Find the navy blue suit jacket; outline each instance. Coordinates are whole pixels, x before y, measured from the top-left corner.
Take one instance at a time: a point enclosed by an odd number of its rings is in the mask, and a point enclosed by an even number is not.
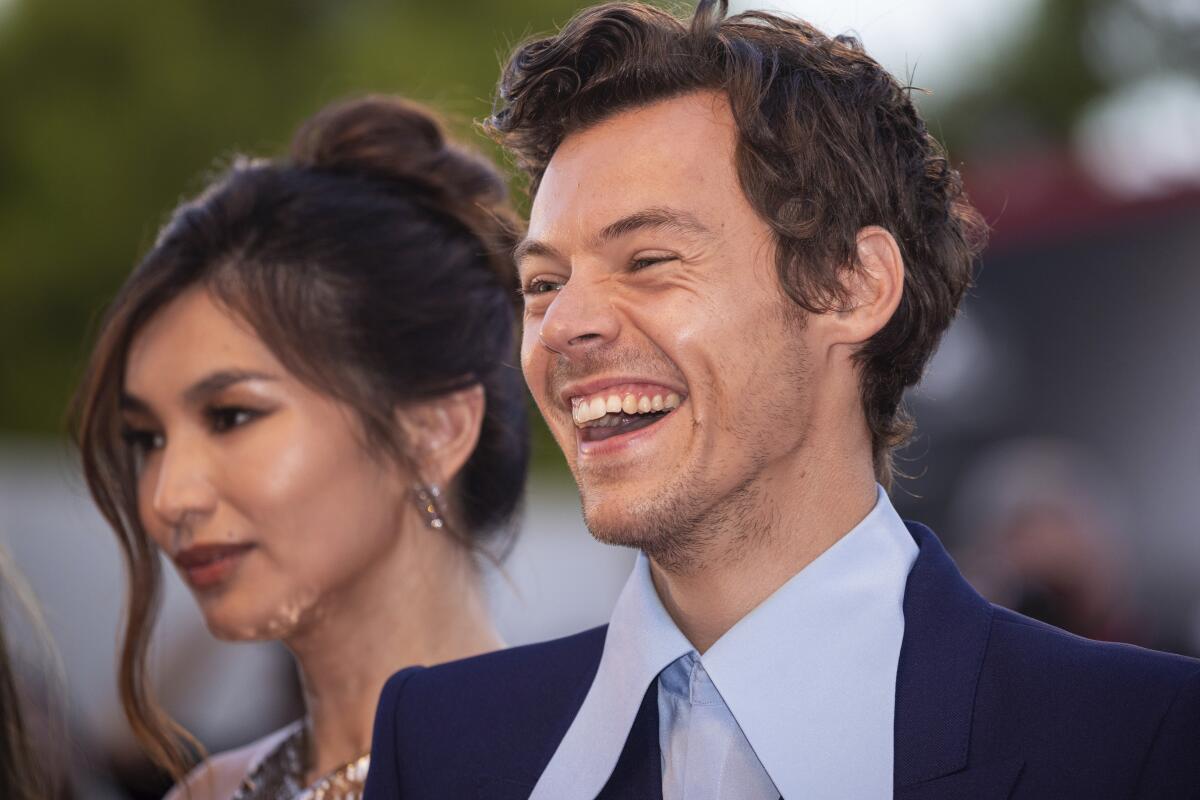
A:
[[[1088,641],[985,602],[966,582],[931,531],[909,523],[920,552],[907,582],[904,604],[905,630],[898,668],[895,717],[894,786],[897,800],[997,800],[1001,798],[1067,800],[1200,798],[1200,662],[1134,647]],[[386,684],[377,713],[366,799],[527,798],[579,709],[597,670],[606,630],[602,627],[559,640],[502,651],[432,668],[411,668],[398,673]],[[603,798],[661,798],[660,757],[655,683],[650,687]]]

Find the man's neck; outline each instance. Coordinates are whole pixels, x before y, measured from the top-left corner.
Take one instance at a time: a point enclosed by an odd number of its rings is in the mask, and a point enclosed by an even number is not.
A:
[[[726,513],[720,530],[697,531],[697,540],[714,543],[684,566],[667,570],[651,560],[651,572],[660,600],[680,630],[702,654],[729,629],[862,521],[876,505],[877,491],[872,470],[838,470],[834,468],[819,471],[822,479],[816,478],[817,470],[797,478],[791,469],[761,476],[743,497],[729,500],[742,506],[739,520],[731,521]]]

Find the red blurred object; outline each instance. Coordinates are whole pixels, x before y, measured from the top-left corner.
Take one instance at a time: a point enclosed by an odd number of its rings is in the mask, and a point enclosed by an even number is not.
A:
[[[1099,231],[1110,230],[1113,226],[1139,222],[1178,213],[1200,212],[1200,187],[1177,188],[1155,196],[1125,196],[1117,194],[1100,185],[1065,151],[1030,151],[1018,156],[963,169],[968,195],[992,227],[990,249],[1027,245]]]

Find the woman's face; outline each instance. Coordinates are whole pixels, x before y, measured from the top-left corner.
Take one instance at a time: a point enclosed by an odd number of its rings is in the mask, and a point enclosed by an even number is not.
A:
[[[147,532],[175,564],[196,597],[212,633],[226,639],[287,638],[297,633],[396,553],[400,530],[408,505],[409,477],[365,449],[358,420],[352,408],[306,386],[288,372],[248,325],[216,304],[208,292],[196,287],[161,309],[132,341],[124,379],[123,418],[127,440],[139,457],[138,497],[140,518]]]

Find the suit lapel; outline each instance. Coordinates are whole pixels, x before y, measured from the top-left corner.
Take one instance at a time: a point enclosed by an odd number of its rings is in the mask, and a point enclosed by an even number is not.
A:
[[[990,631],[992,607],[969,586],[933,533],[919,524],[907,523],[920,552],[907,581],[904,602],[905,631],[898,664],[894,731],[894,787],[896,800],[951,800],[968,796],[976,800],[1002,800],[1010,796],[1024,766],[1021,759],[989,761],[986,754],[970,753],[970,736],[975,693]],[[657,679],[649,684],[615,768],[597,800],[662,800],[657,694]]]
[[[968,585],[934,534],[922,525],[909,523],[908,527],[921,551],[907,581],[904,603],[905,629],[897,675],[894,755],[895,800],[950,800],[969,796],[975,800],[1002,800],[1009,797],[1024,765],[1020,759],[989,761],[977,754],[969,762],[971,726],[975,693],[990,631],[992,607]],[[597,800],[662,800],[657,680],[649,685],[614,771]]]
[[[1024,766],[1023,760],[1019,757],[970,767],[965,770],[926,782],[898,788],[893,800],[960,800],[965,797],[974,800],[1008,800]]]
[[[658,696],[658,682],[656,678],[648,687],[628,737],[612,774],[596,800],[662,800],[661,755],[659,739]]]
[[[1020,773],[1021,761],[987,762],[987,755],[970,752],[971,727],[976,689],[991,629],[992,607],[969,586],[933,533],[920,524],[906,523],[921,550],[907,581],[904,603],[905,631],[898,666],[896,695],[894,758],[894,784],[897,798],[1006,798]]]

